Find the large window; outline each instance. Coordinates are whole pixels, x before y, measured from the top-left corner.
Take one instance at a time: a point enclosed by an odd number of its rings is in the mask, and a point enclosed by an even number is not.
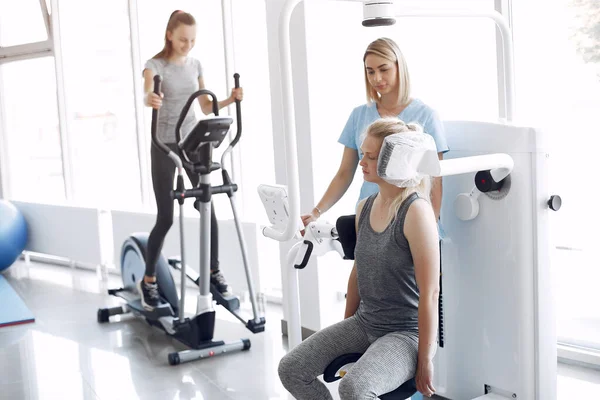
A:
[[[63,59],[65,92],[73,184],[73,202],[79,205],[112,208],[138,208],[142,201],[136,126],[128,0],[104,2],[86,2],[71,0],[59,1],[61,44]]]
[[[240,150],[238,154],[240,168],[236,169],[240,186],[239,205],[245,220],[257,223],[265,221],[266,217],[257,190],[259,184],[275,182],[274,160],[272,155],[273,141],[271,114],[270,79],[278,79],[278,71],[269,71],[269,61],[267,43],[266,9],[265,0],[233,0],[232,5],[233,40],[235,45],[234,59],[236,71],[240,73],[245,95],[242,105],[243,123],[243,134],[238,146]],[[263,292],[272,293],[281,289],[281,272],[279,261],[278,243],[270,239],[260,238],[261,244],[260,267],[261,288]]]
[[[47,4],[38,0],[26,0],[17,2],[0,1],[0,105],[0,127],[2,158],[2,178],[5,185],[2,189],[2,194],[23,200],[60,202],[66,198],[61,144],[59,132],[57,91],[53,57],[48,57],[51,53],[48,38],[48,31],[45,21],[46,15],[41,7]],[[35,53],[36,59],[27,59],[27,52]],[[23,23],[23,15],[27,15],[27,24]]]
[[[41,202],[61,202],[65,200],[65,191],[59,130],[54,59],[50,57],[8,63],[0,66],[0,85],[2,89],[4,146],[7,158],[8,180],[11,197],[16,199]]]
[[[600,15],[600,3],[594,0],[560,0],[551,2],[543,1],[513,2],[518,104],[518,116],[527,123],[543,128],[547,135],[551,165],[549,176],[552,193],[561,195],[564,203],[560,211],[552,216],[553,242],[555,246],[552,256],[552,263],[556,288],[558,335],[561,342],[600,349],[600,294],[596,287],[600,277],[596,238],[600,218],[595,210],[596,204],[594,177],[596,154],[600,144],[600,121],[596,115],[600,106],[600,79],[598,19]]]
[[[0,47],[6,47],[44,41],[48,38],[47,32],[40,4],[40,0],[21,0],[17,1],[3,0],[0,3]]]

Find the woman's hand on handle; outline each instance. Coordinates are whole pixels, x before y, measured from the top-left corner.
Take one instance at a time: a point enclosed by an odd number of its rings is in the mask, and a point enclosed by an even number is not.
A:
[[[310,223],[316,221],[320,217],[320,213],[318,212],[316,208],[312,210],[312,212],[310,214],[302,215],[301,218],[304,226],[306,226]]]
[[[416,378],[415,378],[417,390],[425,396],[430,397],[435,393],[435,389],[433,386],[433,381],[434,369],[432,360],[427,359],[425,360],[419,360],[417,365],[417,369]]]
[[[319,217],[320,219],[321,213],[319,207],[315,207],[310,214],[302,215],[301,218],[302,222],[305,227],[312,222],[317,221]],[[305,233],[305,230],[301,230],[300,232],[303,237]]]
[[[242,101],[243,99],[243,88],[241,87],[237,88],[233,88],[231,92],[230,99],[233,104],[236,100]]]
[[[313,214],[308,214],[306,215],[302,215],[301,218],[302,222],[305,227],[312,222],[316,221],[319,218]],[[305,233],[305,230],[301,230],[300,233],[303,237]]]
[[[302,215],[301,217],[303,224],[305,227],[311,222],[313,222],[317,220],[317,219],[314,215],[310,214],[306,214],[308,215]]]
[[[162,100],[164,96],[162,92],[159,96],[155,92],[150,92],[146,94],[145,104],[149,107],[151,107],[158,110],[162,105]]]
[[[158,94],[154,93],[154,79],[155,73],[150,69],[146,68],[143,72],[144,78],[144,94],[145,92],[144,100],[144,104],[149,107],[151,107],[158,110],[162,105],[163,93]]]

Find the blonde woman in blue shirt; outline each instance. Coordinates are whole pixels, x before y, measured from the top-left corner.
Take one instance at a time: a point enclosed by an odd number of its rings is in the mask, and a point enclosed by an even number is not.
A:
[[[338,141],[344,146],[343,157],[339,168],[322,198],[309,214],[301,216],[305,225],[317,219],[339,201],[352,183],[359,161],[362,157],[360,142],[361,135],[370,124],[383,117],[396,117],[408,123],[416,123],[424,128],[424,132],[432,136],[436,144],[439,158],[442,159],[444,153],[448,151],[443,126],[437,112],[420,100],[410,96],[411,84],[407,64],[398,46],[392,39],[380,38],[369,44],[363,56],[366,91],[368,102],[354,109],[347,122]],[[439,219],[442,194],[442,178],[434,178],[431,194],[431,202],[437,219]],[[378,192],[378,185],[363,181],[358,201]]]

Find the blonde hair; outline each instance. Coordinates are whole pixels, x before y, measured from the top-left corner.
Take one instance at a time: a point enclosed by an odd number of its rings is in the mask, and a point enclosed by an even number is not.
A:
[[[407,64],[405,59],[397,44],[392,39],[386,38],[379,38],[368,45],[363,57],[363,63],[365,62],[368,55],[375,55],[395,63],[397,67],[399,87],[398,98],[399,104],[404,105],[408,104],[410,97],[411,86],[409,73]],[[365,66],[364,72],[367,101],[369,103],[373,102],[380,103],[380,94],[373,88],[369,82],[367,71]]]
[[[425,135],[421,126],[416,123],[407,123],[397,118],[382,118],[369,125],[366,130],[366,136],[370,136],[382,140],[386,137],[393,134],[399,134],[409,132],[417,132]],[[389,217],[392,220],[397,215],[401,205],[412,193],[417,193],[431,204],[430,196],[431,190],[431,178],[427,176],[422,179],[418,185],[406,188],[395,198],[390,206]]]
[[[180,10],[176,10],[170,15],[165,32],[164,41],[164,46],[162,50],[153,57],[153,59],[168,59],[171,55],[173,51],[173,47],[172,42],[168,38],[168,32],[172,33],[175,29],[181,25],[185,25],[192,26],[196,25],[196,21],[192,15],[186,12]]]

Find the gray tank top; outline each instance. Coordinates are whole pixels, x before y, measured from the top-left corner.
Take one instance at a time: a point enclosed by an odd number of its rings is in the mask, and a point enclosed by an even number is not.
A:
[[[165,143],[176,143],[175,128],[183,107],[191,94],[199,89],[198,79],[202,76],[202,68],[200,62],[194,58],[188,57],[183,65],[174,64],[162,59],[151,59],[146,62],[145,68],[151,70],[153,75],[160,74],[162,77],[163,106],[159,109],[157,131],[159,139]],[[181,129],[181,138],[185,137],[193,128],[197,122],[193,105],[188,112]]]
[[[389,224],[383,232],[377,232],[371,227],[370,216],[372,206],[377,194],[372,195],[366,200],[359,219],[355,256],[357,269],[358,289],[361,300],[355,317],[369,330],[380,335],[397,331],[418,332],[418,313],[419,291],[416,283],[414,265],[408,242],[403,232],[404,223],[408,209],[413,202],[419,198],[418,193],[413,193],[401,204],[397,216]]]

